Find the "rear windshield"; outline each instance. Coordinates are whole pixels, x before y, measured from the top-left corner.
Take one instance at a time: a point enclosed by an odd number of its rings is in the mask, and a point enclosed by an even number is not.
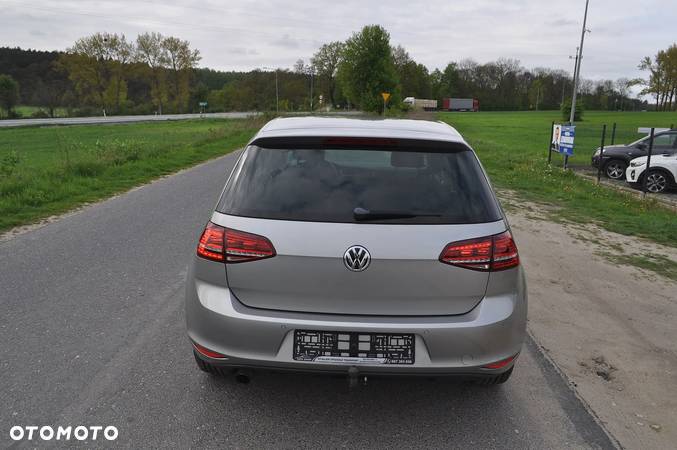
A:
[[[466,148],[444,151],[422,151],[346,148],[265,148],[250,145],[238,163],[217,207],[217,211],[232,215],[260,218],[302,221],[381,223],[458,224],[491,222],[501,219],[500,212],[473,151]]]

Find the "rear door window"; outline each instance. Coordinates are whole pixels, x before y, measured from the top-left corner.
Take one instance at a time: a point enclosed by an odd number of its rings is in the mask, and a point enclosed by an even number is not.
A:
[[[352,223],[366,221],[356,216],[356,211],[374,213],[375,220],[368,219],[368,223],[389,223],[458,224],[492,222],[501,219],[500,211],[474,153],[469,149],[446,151],[430,151],[345,148],[265,148],[250,145],[240,159],[216,209],[225,214],[271,219]]]

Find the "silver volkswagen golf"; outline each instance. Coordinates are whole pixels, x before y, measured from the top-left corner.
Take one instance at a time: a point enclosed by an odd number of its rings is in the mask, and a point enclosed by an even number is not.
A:
[[[333,118],[283,118],[268,122],[245,148],[234,167],[214,211],[200,238],[188,273],[186,295],[187,328],[199,369],[212,373],[235,373],[245,382],[254,368],[347,374],[351,379],[368,375],[457,375],[476,378],[486,384],[503,383],[509,378],[525,337],[527,296],[524,274],[509,226],[476,155],[456,130],[443,123],[407,120],[368,120]]]

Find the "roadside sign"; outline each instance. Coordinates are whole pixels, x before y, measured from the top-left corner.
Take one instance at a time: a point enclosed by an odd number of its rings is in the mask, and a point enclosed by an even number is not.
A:
[[[385,103],[386,102],[390,99],[391,94],[386,92],[382,92],[381,94]]]
[[[208,103],[206,102],[199,102],[199,106],[202,107],[207,107],[208,105]]]
[[[556,124],[553,127],[551,147],[551,150],[569,156],[573,155],[575,135],[575,126]]]

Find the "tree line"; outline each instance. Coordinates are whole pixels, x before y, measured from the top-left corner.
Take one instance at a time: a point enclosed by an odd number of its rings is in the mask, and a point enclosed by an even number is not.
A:
[[[197,67],[201,53],[187,41],[153,32],[144,33],[129,41],[123,34],[98,33],[79,39],[64,52],[45,52],[0,47],[0,104],[9,114],[16,103],[44,107],[42,114],[53,116],[56,108],[64,108],[72,115],[178,113],[199,111],[201,102],[208,102],[208,111],[302,111],[330,108],[380,111],[383,105],[380,92],[390,92],[389,108],[400,108],[404,97],[437,99],[440,104],[444,97],[470,97],[479,99],[481,110],[554,110],[567,102],[572,90],[572,78],[566,71],[547,68],[526,69],[515,59],[503,58],[482,64],[470,59],[449,63],[442,69],[431,70],[413,59],[404,47],[391,44],[389,33],[379,25],[368,25],[347,39],[323,44],[308,60],[298,59],[291,69],[257,69],[247,72],[226,72]],[[638,67],[649,72],[649,79],[581,80],[579,86],[580,101],[587,110],[636,110],[650,108],[669,111],[677,108],[677,77],[675,73],[677,44],[651,58],[645,58]],[[643,88],[642,93],[656,99],[650,106],[643,100],[631,97],[631,90],[636,84]]]
[[[117,114],[128,109],[128,85],[135,82],[145,84],[147,100],[160,115],[166,109],[181,113],[187,110],[190,96],[192,72],[201,58],[199,51],[191,48],[189,42],[172,36],[163,36],[158,32],[139,34],[134,42],[127,41],[123,34],[99,33],[80,39],[56,60],[56,69],[66,72],[81,102]]]
[[[55,109],[63,107],[76,115],[129,114],[142,114],[172,112],[186,112],[192,110],[191,97],[195,93],[194,74],[200,58],[199,51],[191,48],[189,42],[175,37],[152,32],[138,35],[134,41],[128,41],[124,34],[110,33],[97,33],[79,39],[64,52],[45,52],[6,48],[0,49],[0,67],[9,69],[0,78],[0,96],[7,99],[4,105],[7,113],[11,116],[12,107],[18,103],[43,107],[47,116],[54,116]]]

